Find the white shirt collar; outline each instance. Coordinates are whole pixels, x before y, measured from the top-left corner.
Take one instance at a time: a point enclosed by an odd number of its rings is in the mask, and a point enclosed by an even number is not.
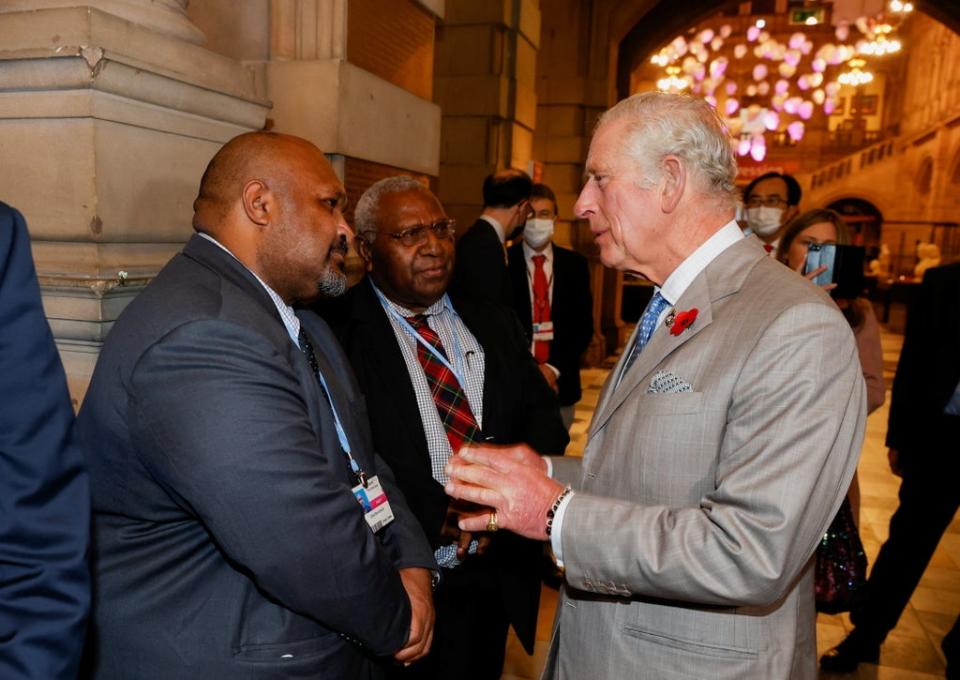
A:
[[[729,247],[745,237],[735,220],[731,220],[713,235],[682,262],[668,277],[660,289],[660,293],[671,305],[675,305],[680,298],[697,276],[718,256]]]
[[[258,276],[239,260],[231,251],[210,235],[202,232],[198,232],[199,236],[209,241],[217,246],[232,257],[253,275],[256,279],[263,287],[275,305],[283,323],[286,328],[291,339],[299,347],[299,340],[300,322],[292,307],[286,304],[280,296]]]
[[[493,227],[502,245],[505,241],[506,233],[505,228],[498,220],[488,215],[480,215],[479,219],[487,222]]]
[[[444,292],[443,296],[432,304],[420,314],[427,317],[439,314],[445,311],[453,312],[453,307],[448,295]],[[398,304],[391,300],[379,289],[371,278],[370,283],[374,290],[379,293],[378,297],[382,303],[390,307],[403,317],[407,318],[417,315],[413,311]]]

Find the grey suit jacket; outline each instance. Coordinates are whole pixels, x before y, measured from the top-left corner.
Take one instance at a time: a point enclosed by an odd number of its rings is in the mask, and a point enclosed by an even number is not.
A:
[[[77,423],[89,464],[94,502],[94,613],[90,658],[96,679],[180,679],[365,678],[378,676],[376,657],[388,657],[407,642],[411,609],[396,569],[409,566],[436,567],[428,543],[393,481],[389,468],[374,454],[365,405],[342,351],[326,324],[311,312],[300,314],[357,460],[368,474],[379,474],[397,518],[377,534],[371,532],[350,489],[354,482],[339,444],[329,403],[301,350],[292,342],[266,292],[246,269],[214,244],[195,236],[121,315],[107,339]]]
[[[815,622],[811,555],[836,511],[855,471],[866,419],[865,392],[853,335],[845,319],[826,294],[770,257],[751,239],[730,246],[697,277],[678,302],[676,310],[699,309],[695,324],[676,337],[661,326],[616,388],[623,358],[609,378],[594,415],[583,460],[554,459],[554,476],[578,490],[565,512],[561,539],[566,578],[544,677],[569,679],[670,678],[802,679],[815,677]],[[688,383],[690,392],[656,392],[664,383]]]

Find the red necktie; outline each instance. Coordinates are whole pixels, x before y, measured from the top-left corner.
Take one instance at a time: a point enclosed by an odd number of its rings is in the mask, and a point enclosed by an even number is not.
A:
[[[417,342],[417,357],[423,369],[435,403],[439,417],[445,431],[453,453],[456,454],[462,445],[475,440],[479,429],[467,399],[456,377],[445,364],[421,343]],[[413,328],[442,355],[447,358],[438,334],[428,326],[425,315],[417,315],[407,319]]]
[[[545,255],[535,255],[532,259],[534,264],[533,287],[533,323],[540,323],[550,321],[550,311],[549,286],[544,269]],[[534,356],[539,363],[544,363],[548,361],[550,348],[550,341],[536,340],[534,344]]]
[[[763,246],[764,250],[768,253],[770,253],[774,250],[774,246],[771,244],[763,244]]]

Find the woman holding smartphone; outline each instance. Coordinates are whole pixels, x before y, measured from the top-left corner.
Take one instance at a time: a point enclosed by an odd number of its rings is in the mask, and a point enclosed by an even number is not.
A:
[[[860,361],[866,385],[868,413],[873,412],[884,403],[886,389],[883,377],[883,366],[879,327],[872,305],[866,298],[859,297],[851,299],[835,299],[837,304],[850,324],[855,336]],[[851,240],[849,228],[837,212],[827,209],[816,209],[800,214],[787,227],[778,245],[776,258],[802,275],[810,244],[828,244],[849,245]],[[855,519],[859,514],[859,486],[855,475],[848,494]],[[826,268],[821,267],[804,275],[811,280]],[[836,284],[827,284],[823,289],[832,290]]]

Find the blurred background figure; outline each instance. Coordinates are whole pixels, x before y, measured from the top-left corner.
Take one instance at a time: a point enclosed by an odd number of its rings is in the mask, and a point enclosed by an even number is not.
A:
[[[525,224],[522,241],[511,246],[508,251],[508,264],[517,314],[531,343],[531,349],[546,379],[557,392],[564,424],[569,430],[574,418],[575,404],[581,399],[580,359],[589,346],[593,333],[593,311],[588,262],[583,255],[553,243],[554,226],[558,215],[556,196],[545,184],[534,184],[530,203],[532,215]]]
[[[881,645],[900,618],[945,531],[955,515],[960,501],[960,312],[960,263],[927,270],[918,298],[909,310],[905,338],[893,388],[886,441],[891,471],[902,478],[899,494],[899,505],[890,521],[888,538],[882,546],[867,583],[864,599],[852,609],[851,620],[855,626],[845,640],[821,657],[821,668],[836,672],[853,672],[861,662],[878,663]],[[947,662],[946,678],[960,678],[960,618],[941,643]]]
[[[744,189],[742,193],[747,225],[745,232],[755,234],[763,244],[765,251],[769,254],[774,253],[789,221],[798,214],[802,191],[801,186],[793,176],[776,172],[769,172],[751,181]]]
[[[880,337],[880,330],[872,304],[865,297],[835,300],[853,330],[867,391],[868,414],[879,408],[885,400],[886,385],[883,376],[883,356]],[[813,244],[829,244],[850,245],[850,230],[837,212],[827,209],[815,209],[799,215],[786,226],[776,252],[776,258],[799,273],[803,274],[809,246]],[[855,520],[859,521],[860,492],[858,477],[855,473],[848,495]],[[806,275],[810,278],[815,274],[811,272]]]
[[[61,362],[42,306],[26,224],[20,212],[0,202],[0,677],[4,680],[71,680],[77,676],[89,603],[89,576],[85,558],[89,540],[89,487],[80,452],[73,439],[74,415]]]
[[[488,300],[513,308],[513,295],[507,269],[505,243],[525,224],[530,212],[530,195],[532,188],[532,181],[526,173],[513,169],[506,169],[485,177],[483,185],[483,211],[476,221],[456,242],[456,267],[451,289],[459,293],[482,300]]]

